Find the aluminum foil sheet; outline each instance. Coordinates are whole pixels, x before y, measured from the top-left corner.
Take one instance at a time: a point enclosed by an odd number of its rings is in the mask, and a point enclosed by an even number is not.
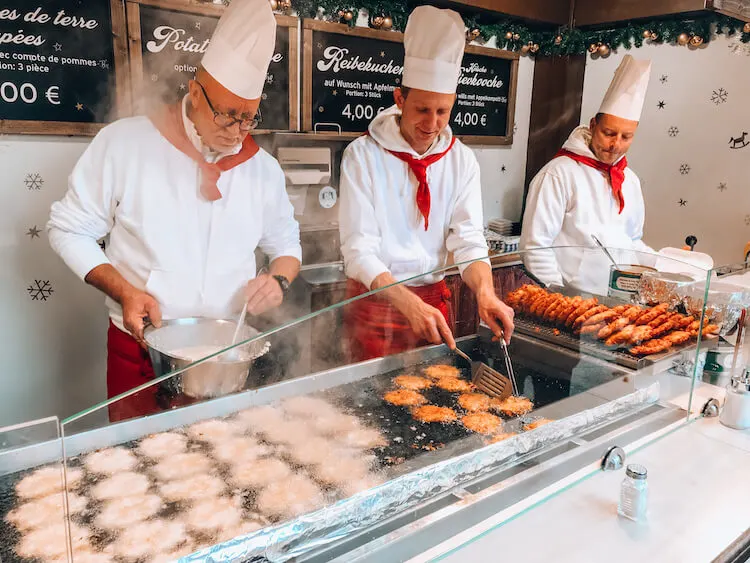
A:
[[[633,412],[658,401],[661,389],[658,382],[624,397],[547,424],[529,432],[522,433],[506,440],[424,468],[402,476],[324,508],[279,525],[266,528],[202,550],[180,559],[181,563],[242,561],[263,558],[272,562],[284,562],[312,550],[332,543],[367,529],[388,518],[413,508],[436,495],[453,489],[471,480],[495,471],[525,455],[568,439],[599,424],[610,422],[614,418]]]

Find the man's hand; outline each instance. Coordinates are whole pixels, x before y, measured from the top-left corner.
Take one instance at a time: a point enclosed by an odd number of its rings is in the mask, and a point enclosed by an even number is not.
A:
[[[403,313],[409,322],[412,329],[420,338],[428,341],[433,344],[442,344],[444,341],[451,349],[455,349],[456,346],[454,338],[443,315],[438,309],[423,302],[420,298],[415,295],[415,299],[409,305]]]
[[[145,322],[147,318],[158,329],[161,325],[161,313],[159,305],[155,299],[147,293],[134,288],[124,293],[120,300],[123,312],[123,322],[124,326],[132,335],[144,349],[147,348],[144,337]]]
[[[247,312],[253,315],[259,315],[282,304],[284,295],[280,285],[277,280],[268,274],[261,274],[254,279],[249,281],[246,288],[246,296],[248,300],[248,305]]]
[[[504,303],[492,292],[488,292],[477,297],[479,317],[489,326],[498,341],[504,334],[506,344],[509,344],[514,328],[514,313],[513,309]]]

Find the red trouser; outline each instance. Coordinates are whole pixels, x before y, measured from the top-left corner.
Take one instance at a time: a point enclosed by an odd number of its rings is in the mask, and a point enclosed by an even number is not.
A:
[[[155,377],[149,356],[147,351],[143,349],[131,335],[119,329],[110,321],[107,344],[107,397],[111,398],[141,385],[147,382]],[[109,406],[109,419],[113,422],[152,414],[160,410],[156,401],[157,386],[155,385],[126,398],[121,399]]]
[[[419,338],[413,331],[406,317],[397,310],[382,296],[376,294],[346,305],[344,313],[344,321],[350,348],[351,361],[357,362],[398,353],[428,344],[425,340]],[[451,327],[450,299],[451,295],[445,280],[428,286],[408,287],[412,291],[426,303],[438,309]],[[347,299],[367,292],[366,286],[349,278],[347,282]]]

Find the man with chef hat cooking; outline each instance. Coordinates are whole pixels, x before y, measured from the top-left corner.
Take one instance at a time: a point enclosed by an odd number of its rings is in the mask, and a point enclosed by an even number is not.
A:
[[[645,216],[644,202],[639,179],[628,166],[626,154],[632,143],[638,126],[650,76],[651,63],[626,55],[617,70],[598,112],[588,125],[576,128],[553,160],[543,167],[530,184],[523,221],[520,248],[525,251],[524,262],[529,271],[545,284],[570,285],[580,290],[603,295],[607,292],[610,262],[602,250],[594,246],[596,237],[614,256],[620,264],[636,264],[649,261],[649,257],[640,253],[655,253],[642,239]],[[558,247],[554,250],[534,250]]]
[[[479,166],[473,152],[454,137],[448,124],[460,74],[465,42],[464,22],[455,11],[420,5],[409,16],[404,38],[405,57],[401,87],[394,90],[395,105],[379,114],[370,124],[368,134],[352,142],[344,153],[341,166],[340,235],[350,297],[447,266],[450,253],[463,278],[476,295],[480,317],[495,333],[509,339],[513,329],[513,311],[496,297],[484,234]],[[422,276],[406,285],[390,287],[378,295],[352,302],[345,314],[353,359],[361,360],[400,352],[424,343],[447,343],[452,348],[456,346],[448,324],[450,294],[442,274]]]
[[[148,117],[122,119],[102,129],[76,164],[63,199],[53,204],[48,229],[52,247],[78,276],[106,294],[109,311],[107,386],[110,398],[151,380],[153,373],[144,344],[144,329],[147,319],[158,327],[162,319],[189,317],[235,318],[247,300],[250,314],[259,314],[281,304],[284,292],[299,271],[301,255],[299,228],[286,192],[283,172],[275,159],[258,147],[248,132],[258,124],[258,106],[275,45],[276,21],[267,0],[234,0],[221,18],[194,80],[190,81],[188,94],[175,105],[163,107]],[[157,409],[154,393],[139,392],[136,400],[118,402],[110,410],[110,418],[120,419],[147,414]],[[269,273],[256,276],[255,248],[259,248],[270,257]],[[106,254],[96,242],[109,234]]]

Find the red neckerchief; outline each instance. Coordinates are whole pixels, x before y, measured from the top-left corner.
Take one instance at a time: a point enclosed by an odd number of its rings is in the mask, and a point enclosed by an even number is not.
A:
[[[182,109],[182,102],[161,107],[148,117],[157,129],[174,147],[197,163],[201,170],[201,181],[200,190],[202,195],[209,201],[215,201],[223,197],[217,185],[221,173],[229,170],[247,161],[257,154],[259,148],[250,134],[245,137],[239,153],[222,158],[214,163],[208,163],[187,136],[183,120]]]
[[[431,199],[429,188],[426,177],[427,167],[443,158],[451,149],[456,141],[456,137],[454,135],[449,146],[444,152],[428,156],[422,159],[418,159],[407,153],[394,151],[384,149],[392,155],[407,163],[419,182],[416,199],[417,206],[425,221],[425,231],[428,230]],[[368,129],[364,136],[371,136]]]
[[[561,149],[554,157],[566,156],[574,160],[603,172],[607,173],[612,188],[613,194],[619,205],[619,214],[621,214],[625,205],[624,197],[622,193],[622,187],[625,177],[625,169],[627,166],[627,159],[624,157],[612,166],[601,162],[593,158],[580,155],[565,149]]]

